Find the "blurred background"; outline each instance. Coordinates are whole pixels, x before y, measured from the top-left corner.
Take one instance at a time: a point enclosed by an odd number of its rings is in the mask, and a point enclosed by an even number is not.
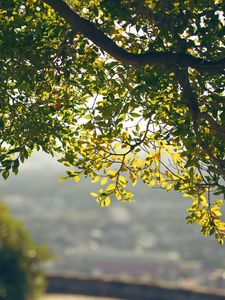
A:
[[[187,225],[185,220],[186,209],[190,204],[190,200],[174,192],[167,192],[157,189],[150,189],[139,182],[133,190],[136,202],[123,204],[115,199],[109,208],[100,208],[93,197],[89,193],[98,190],[98,186],[85,179],[78,184],[71,181],[59,182],[60,177],[65,175],[65,168],[54,159],[42,153],[35,153],[32,158],[25,162],[17,176],[11,175],[6,181],[0,180],[1,201],[9,206],[13,215],[22,221],[31,233],[35,242],[47,244],[57,257],[45,264],[45,270],[49,273],[66,273],[98,277],[107,276],[111,278],[141,280],[145,282],[153,279],[191,287],[201,285],[225,288],[225,270],[224,247],[220,246],[213,237],[202,237],[198,227],[194,225]]]

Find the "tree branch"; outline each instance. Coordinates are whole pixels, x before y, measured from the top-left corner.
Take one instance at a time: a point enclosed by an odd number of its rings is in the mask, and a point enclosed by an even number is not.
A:
[[[225,58],[213,62],[197,58],[187,54],[182,53],[164,52],[151,52],[140,54],[136,54],[128,52],[122,48],[117,45],[114,41],[107,36],[93,24],[89,21],[81,17],[74,11],[62,0],[42,0],[47,4],[51,6],[71,27],[74,34],[80,33],[93,42],[97,46],[102,50],[106,52],[119,61],[123,63],[135,66],[148,65],[154,65],[170,67],[173,66],[179,66],[183,68],[190,67],[199,71],[213,73],[224,73],[225,65]]]
[[[217,167],[218,173],[222,175],[225,180],[225,172],[223,162],[214,156],[214,155],[208,148],[202,139],[199,129],[199,120],[203,118],[208,121],[211,125],[220,135],[224,136],[225,135],[210,116],[202,115],[199,109],[198,101],[192,90],[189,80],[188,71],[188,67],[204,72],[217,73],[224,73],[225,65],[225,58],[223,59],[212,62],[197,58],[187,54],[182,53],[162,52],[150,52],[142,54],[138,54],[130,53],[117,45],[112,39],[107,36],[93,24],[89,21],[81,17],[74,11],[62,0],[42,0],[52,7],[71,27],[73,33],[75,34],[80,33],[90,40],[102,50],[106,52],[119,61],[128,64],[135,66],[147,65],[162,66],[175,69],[182,68],[181,72],[177,73],[180,84],[183,90],[184,95],[192,117],[194,132],[196,136],[196,140],[201,147],[204,153],[208,155],[213,164]]]
[[[211,126],[214,131],[223,138],[224,142],[225,140],[225,129],[221,126],[218,124],[216,122],[208,113],[204,112],[199,114],[199,118],[206,120]]]
[[[196,138],[197,143],[199,144],[205,154],[207,154],[213,164],[217,167],[217,171],[223,178],[225,181],[225,174],[224,161],[221,160],[215,157],[214,155],[208,148],[203,140],[199,131],[199,119],[203,118],[202,117],[202,114],[199,109],[198,102],[198,101],[192,89],[189,79],[188,70],[186,69],[187,70],[180,71],[177,74],[178,79],[183,90],[184,97],[188,104],[191,114],[193,123],[193,127]],[[208,118],[207,119],[209,122]]]

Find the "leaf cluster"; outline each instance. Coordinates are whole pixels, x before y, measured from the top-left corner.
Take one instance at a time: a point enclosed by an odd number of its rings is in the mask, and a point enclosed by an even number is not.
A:
[[[106,53],[83,35],[74,32],[60,15],[43,1],[35,0],[10,0],[0,2],[0,20],[2,27],[0,39],[0,171],[4,179],[8,177],[11,169],[17,175],[19,165],[35,150],[42,150],[54,156],[60,155],[60,161],[70,168],[66,177],[78,182],[81,176],[90,177],[93,182],[100,182],[102,188],[93,195],[101,206],[108,206],[113,197],[123,201],[132,201],[133,195],[129,190],[129,183],[135,185],[138,179],[151,187],[163,188],[168,191],[173,189],[192,198],[193,203],[188,213],[188,223],[197,222],[201,227],[203,234],[214,234],[221,244],[224,234],[223,223],[220,218],[218,202],[211,203],[210,194],[214,194],[220,198],[224,197],[225,162],[224,157],[225,152],[224,73],[215,68],[215,63],[224,58],[224,5],[222,1],[193,1],[189,0],[181,1],[94,0],[84,1],[69,0],[65,2],[80,15],[90,26],[94,26],[124,51],[127,56],[155,55],[155,60],[162,52],[169,57],[165,63],[134,65],[124,63]],[[211,63],[213,71],[209,68],[205,72],[194,67],[184,67],[187,59],[201,60],[203,66]],[[183,64],[169,59],[171,53],[184,60]]]

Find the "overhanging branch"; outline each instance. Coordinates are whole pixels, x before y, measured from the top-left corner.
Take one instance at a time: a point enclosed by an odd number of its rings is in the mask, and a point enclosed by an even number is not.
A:
[[[51,6],[61,17],[65,19],[70,26],[74,34],[78,33],[82,34],[91,41],[102,50],[109,54],[117,60],[123,63],[135,66],[148,65],[156,65],[169,67],[174,66],[179,66],[183,68],[191,67],[192,68],[202,72],[217,73],[224,73],[225,65],[225,58],[213,62],[197,58],[187,54],[182,53],[164,52],[150,52],[139,54],[130,53],[125,50],[117,45],[112,39],[107,36],[93,24],[89,21],[81,17],[74,11],[62,0],[42,0],[47,4]]]

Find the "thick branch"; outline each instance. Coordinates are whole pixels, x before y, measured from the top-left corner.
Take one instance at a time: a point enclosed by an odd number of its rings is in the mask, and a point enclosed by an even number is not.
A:
[[[123,63],[136,66],[147,65],[157,65],[169,67],[174,66],[178,66],[186,68],[189,67],[193,68],[199,71],[214,73],[223,73],[225,68],[225,59],[223,59],[212,62],[197,58],[193,57],[190,55],[182,53],[164,52],[150,52],[142,54],[136,54],[130,53],[125,50],[117,45],[113,40],[108,37],[100,30],[93,24],[89,21],[81,17],[74,11],[62,0],[44,0],[44,2],[52,7],[71,27],[74,33],[80,33],[93,42],[97,46],[102,50],[106,52],[119,61]]]

